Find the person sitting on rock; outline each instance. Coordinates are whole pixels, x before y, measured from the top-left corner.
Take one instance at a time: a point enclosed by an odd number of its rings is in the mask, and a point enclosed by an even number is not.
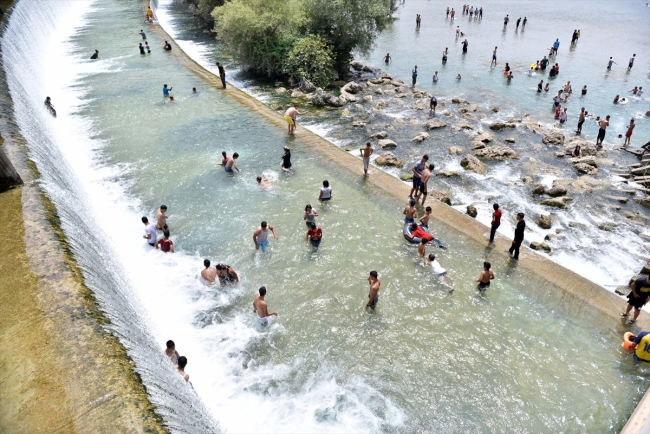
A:
[[[577,144],[571,154],[573,158],[581,158],[582,156],[581,146]]]

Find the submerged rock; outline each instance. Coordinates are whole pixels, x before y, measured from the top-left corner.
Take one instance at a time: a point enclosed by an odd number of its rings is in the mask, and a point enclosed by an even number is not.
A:
[[[533,250],[543,250],[549,252],[551,251],[551,247],[546,243],[535,242],[531,242],[530,244],[530,248]]]
[[[476,141],[472,143],[472,146],[474,150],[479,150],[484,149],[488,146],[484,143],[479,141]]]
[[[352,124],[353,127],[364,127],[368,124],[366,122],[357,120],[358,121],[353,121]]]
[[[460,162],[461,166],[466,170],[470,170],[480,174],[486,174],[486,168],[484,164],[474,156],[468,154],[463,157]]]
[[[502,160],[509,159],[519,159],[518,154],[512,149],[506,146],[493,146],[475,151],[474,156],[490,159]]]
[[[506,129],[511,129],[516,128],[516,125],[499,122],[495,122],[491,124],[490,124],[489,128],[492,130],[498,131]]]
[[[468,205],[466,209],[466,215],[467,213],[470,217],[475,218],[477,215],[477,209],[472,205]]]
[[[489,133],[485,132],[481,132],[475,139],[475,141],[479,141],[484,143],[488,143],[492,141],[494,141],[493,140],[492,136]]]
[[[540,203],[542,205],[565,209],[567,208],[567,202],[573,200],[573,199],[569,197],[563,196],[564,197],[559,197],[542,200]]]
[[[359,61],[352,61],[350,64],[351,67],[356,70],[362,70],[363,68],[363,64]]]
[[[435,176],[439,176],[447,178],[456,177],[460,177],[460,174],[454,171],[446,170],[445,169],[438,171]]]
[[[461,155],[464,151],[464,149],[460,147],[456,146],[451,146],[449,149],[450,156],[451,155]]]
[[[455,97],[451,99],[451,102],[455,104],[469,104],[468,101],[465,100],[461,98]]]
[[[552,225],[551,215],[542,215],[538,218],[537,222],[538,226],[544,229],[550,229]]]
[[[545,144],[559,145],[563,145],[564,143],[565,137],[563,133],[559,131],[549,131],[544,134],[542,141]]]
[[[568,193],[566,187],[559,185],[555,185],[557,186],[554,186],[546,192],[549,196],[553,197],[557,197],[564,196]]]
[[[521,178],[521,181],[524,183],[533,183],[534,181],[532,177],[530,176],[525,176]]]
[[[578,164],[574,164],[574,168],[580,173],[590,175],[598,173],[598,169],[590,165],[583,163],[576,163]]]
[[[428,133],[424,132],[419,132],[412,140],[413,142],[420,143],[429,138],[430,138],[430,135]]]
[[[371,95],[367,95],[367,96],[362,97],[362,102],[367,103],[371,102],[373,101],[373,97]]]
[[[381,131],[370,135],[370,138],[379,139],[386,139],[388,135],[389,134],[385,131]]]
[[[431,130],[445,127],[447,124],[444,122],[440,120],[436,119],[431,119],[424,124],[424,127],[429,130]]]
[[[378,145],[384,149],[395,149],[397,146],[396,142],[392,141],[394,140],[386,139],[382,139],[378,141]]]
[[[507,143],[515,143],[516,139],[515,141],[515,138],[507,138],[503,140]]]
[[[492,107],[491,110],[491,111],[496,113],[500,111],[499,107],[495,106],[496,107]]]
[[[387,166],[396,167],[400,168],[403,167],[403,163],[396,156],[390,152],[386,152],[375,159],[375,163],[380,166]]]
[[[537,185],[531,190],[531,194],[536,195],[542,195],[546,194],[546,190],[544,186],[542,185]]]
[[[388,107],[388,103],[384,101],[380,101],[374,105],[375,109],[381,109],[386,108]]]
[[[575,159],[570,159],[568,160],[574,164],[584,163],[597,168],[598,168],[598,164],[594,156],[586,156],[588,157],[584,157]]]

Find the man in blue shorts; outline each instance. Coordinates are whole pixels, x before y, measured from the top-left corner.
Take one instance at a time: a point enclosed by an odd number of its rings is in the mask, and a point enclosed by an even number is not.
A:
[[[429,158],[426,154],[422,157],[421,161],[415,164],[412,169],[413,174],[412,187],[411,191],[408,197],[412,199],[414,194],[418,192],[420,188],[421,178],[422,173]]]

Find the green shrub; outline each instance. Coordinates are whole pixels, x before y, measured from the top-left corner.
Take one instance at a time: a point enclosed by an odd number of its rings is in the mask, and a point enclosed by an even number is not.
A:
[[[286,71],[290,77],[298,81],[307,80],[319,87],[326,87],[333,80],[334,76],[333,66],[334,64],[334,58],[331,47],[327,45],[326,41],[318,35],[311,35],[297,41],[287,56],[286,67]]]

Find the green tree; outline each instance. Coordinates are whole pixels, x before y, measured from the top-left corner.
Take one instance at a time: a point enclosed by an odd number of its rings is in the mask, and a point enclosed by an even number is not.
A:
[[[335,59],[335,66],[338,71],[343,72],[347,71],[352,57],[352,52],[356,50],[365,55],[370,51],[377,36],[385,27],[389,20],[387,13],[391,11],[391,0],[302,0],[308,17],[307,28],[307,33],[319,35],[326,39],[333,48]]]
[[[319,87],[326,87],[334,79],[334,58],[332,49],[323,38],[317,35],[311,35],[297,41],[291,50],[288,54],[286,64],[286,71],[290,76],[298,81],[307,80]]]
[[[214,21],[212,14],[212,12],[216,7],[220,7],[224,4],[224,0],[194,0],[195,4],[197,3],[197,9],[195,15],[199,17],[203,22],[209,25],[212,25]]]
[[[232,0],[213,10],[212,15],[215,20],[215,31],[227,44],[243,65],[258,74],[271,77],[281,75],[284,68],[285,59],[297,38],[298,29],[303,25],[305,19],[300,0]]]

